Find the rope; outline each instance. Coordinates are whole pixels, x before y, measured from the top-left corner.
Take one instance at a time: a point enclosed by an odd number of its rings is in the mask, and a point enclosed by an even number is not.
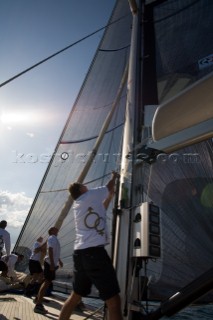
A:
[[[101,306],[101,307],[97,309],[92,313],[84,318],[82,319],[85,320],[89,319],[98,312],[102,310],[104,307],[105,306]]]

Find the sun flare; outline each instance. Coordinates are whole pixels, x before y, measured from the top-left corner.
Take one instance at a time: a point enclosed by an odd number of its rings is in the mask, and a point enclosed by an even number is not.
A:
[[[24,123],[28,122],[32,120],[32,115],[28,114],[30,113],[13,112],[11,113],[5,113],[1,114],[0,119],[1,123],[8,124],[20,123]]]

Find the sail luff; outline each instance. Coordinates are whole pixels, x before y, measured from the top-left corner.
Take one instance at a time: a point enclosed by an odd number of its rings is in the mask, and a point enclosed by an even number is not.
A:
[[[120,100],[121,96],[124,86],[126,83],[128,72],[128,64],[125,68],[123,76],[121,80],[115,100],[109,113],[108,114],[107,118],[105,120],[98,137],[87,161],[77,180],[77,182],[82,183],[87,174],[96,155],[99,147],[101,143],[108,128],[115,111],[118,104]],[[65,218],[66,218],[73,203],[71,196],[69,196],[54,226],[60,229],[62,225]]]

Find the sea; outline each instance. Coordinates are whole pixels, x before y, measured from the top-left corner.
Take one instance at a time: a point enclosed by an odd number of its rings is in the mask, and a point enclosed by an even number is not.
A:
[[[199,319],[206,320],[213,320],[213,303],[210,303],[206,304],[193,304],[183,309],[174,315],[169,317],[165,316],[159,319],[166,320],[201,320]],[[159,305],[158,303],[154,302],[148,302],[151,304],[147,307],[146,305],[145,310],[148,310],[148,313],[152,313],[150,312],[158,309]]]
[[[170,317],[164,317],[160,319],[167,320],[165,319],[178,320],[201,320],[199,319],[206,320],[213,320],[213,304],[209,304],[207,305],[191,306],[186,308],[179,312],[175,315]]]
[[[177,314],[170,317],[165,316],[160,319],[165,320],[202,320],[213,320],[213,301],[212,303],[204,304],[194,304],[187,307],[178,312]],[[83,298],[82,301],[87,305],[89,305],[95,309],[99,309],[104,306],[103,305],[103,301],[99,299],[95,298]],[[154,304],[148,306],[148,311],[151,312],[151,310],[155,310],[159,306]],[[66,299],[69,295],[69,294],[58,293],[60,296]]]
[[[199,319],[206,320],[213,320],[213,302],[212,304],[202,305],[204,304],[198,305],[194,305],[187,307],[179,312],[177,314],[170,317],[167,317],[165,316],[160,319],[165,320],[201,320]],[[96,306],[96,307],[100,307],[100,301],[99,301]]]
[[[213,303],[211,303],[207,304],[193,305],[185,308],[179,312],[177,314],[170,317],[167,317],[165,316],[160,319],[165,320],[201,320],[199,319],[206,320],[213,320]],[[99,307],[103,304],[102,303],[100,300],[96,300],[96,301],[92,299],[92,305],[97,308],[101,308]],[[91,299],[89,300],[85,299],[87,300],[83,301],[87,304],[87,303],[91,305]]]

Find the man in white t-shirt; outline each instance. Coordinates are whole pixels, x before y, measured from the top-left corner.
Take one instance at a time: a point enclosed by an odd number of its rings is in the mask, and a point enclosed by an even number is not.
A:
[[[20,262],[24,259],[24,255],[20,254],[11,253],[9,256],[5,255],[4,255],[0,258],[6,263],[8,267],[7,276],[8,277],[12,278],[12,280],[16,281],[18,280],[15,270],[14,272],[15,264]]]
[[[47,289],[55,278],[55,272],[58,268],[59,266],[63,268],[63,264],[60,258],[60,244],[58,238],[57,240],[58,230],[56,227],[53,227],[48,230],[49,236],[47,242],[47,254],[44,259],[44,281],[40,288],[40,289],[37,296],[36,303],[34,310],[35,313],[46,314],[47,312],[44,307],[42,303],[43,298]]]
[[[5,229],[7,226],[7,221],[3,220],[0,223],[0,257],[2,254],[2,252],[5,247],[7,257],[9,257],[11,249],[11,244],[10,233],[6,230]]]
[[[27,286],[25,290],[25,296],[30,297],[34,294],[36,289],[40,286],[43,280],[43,270],[41,264],[42,255],[46,253],[46,241],[44,241],[43,237],[40,236],[36,241],[33,246],[31,255],[29,261],[29,270],[32,277],[29,284]]]
[[[75,222],[76,236],[74,247],[74,253],[73,257],[74,263],[74,271],[73,292],[63,305],[59,318],[59,320],[68,320],[73,311],[81,299],[82,296],[86,296],[90,293],[92,284],[98,289],[101,299],[105,301],[109,311],[109,318],[115,320],[121,320],[122,318],[120,298],[119,294],[120,290],[115,271],[112,262],[105,249],[104,246],[108,244],[108,234],[106,218],[106,206],[108,205],[105,200],[113,193],[116,179],[120,176],[114,171],[111,179],[105,186],[89,190],[85,185],[78,183],[72,184],[69,189],[71,196],[75,201],[73,206]]]

